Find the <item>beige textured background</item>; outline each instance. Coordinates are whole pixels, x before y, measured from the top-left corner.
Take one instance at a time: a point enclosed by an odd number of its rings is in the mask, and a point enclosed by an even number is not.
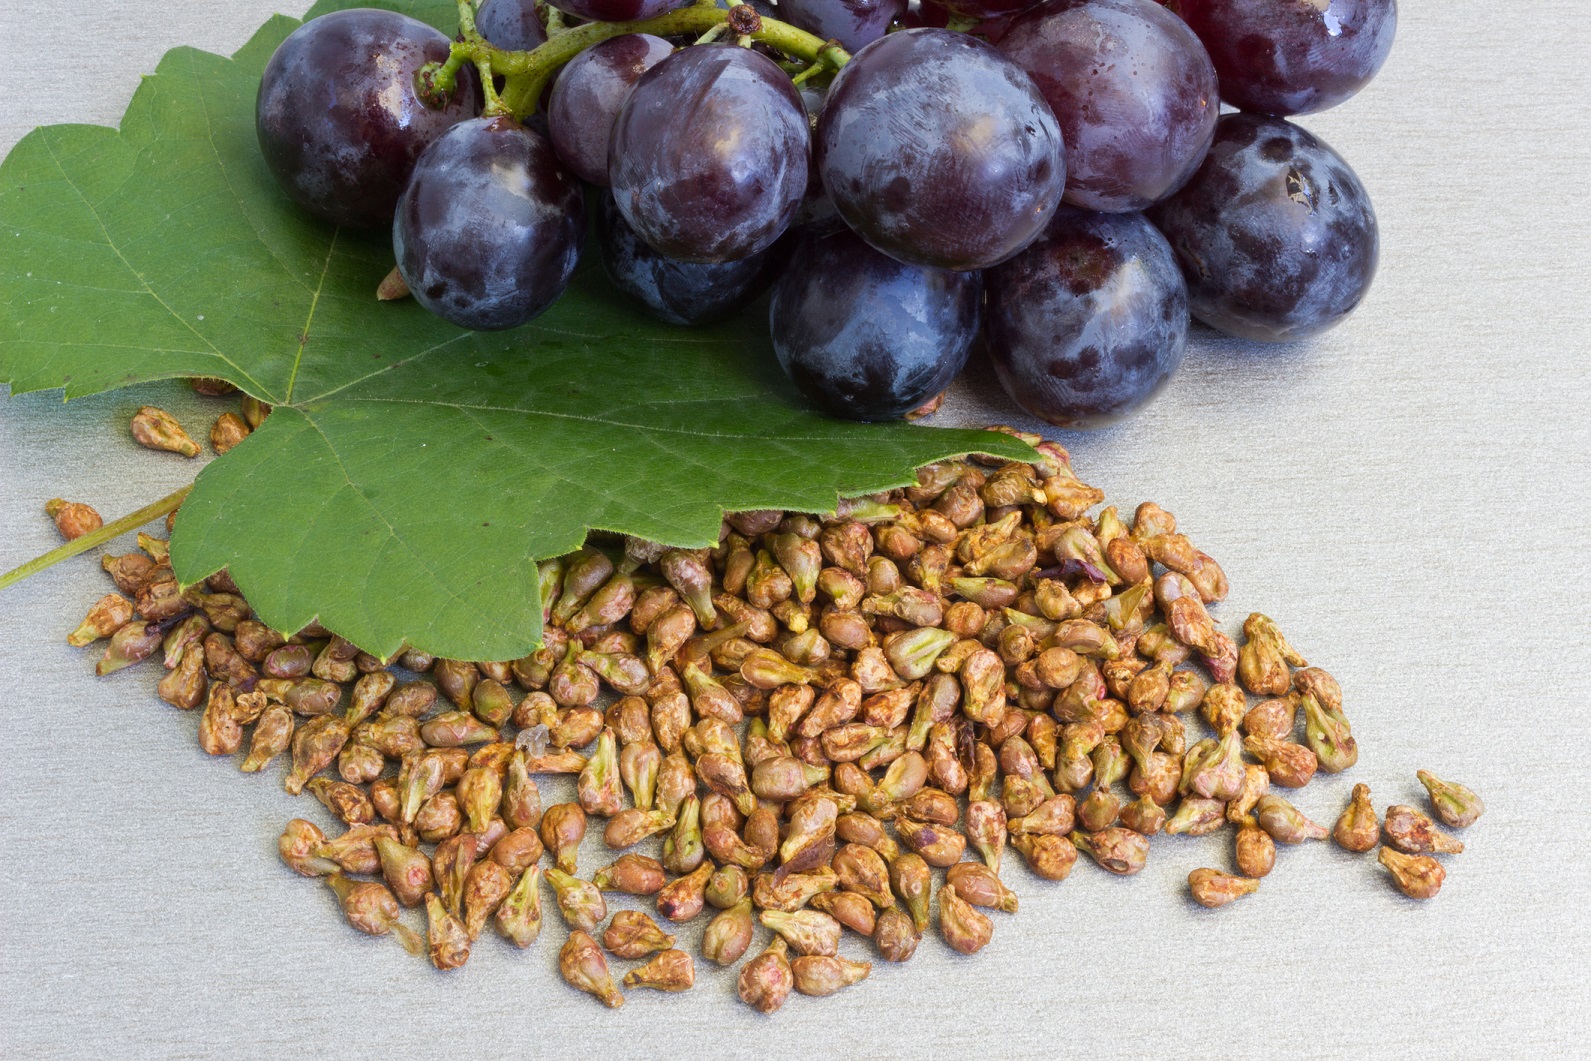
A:
[[[1340,677],[1363,754],[1354,772],[1304,789],[1299,805],[1329,823],[1355,779],[1371,784],[1379,807],[1420,796],[1412,771],[1426,766],[1475,786],[1489,803],[1438,900],[1421,906],[1396,895],[1374,863],[1321,843],[1285,851],[1258,895],[1222,912],[1204,912],[1185,898],[1185,873],[1230,857],[1217,838],[1157,840],[1146,872],[1120,881],[1084,863],[1058,887],[1009,870],[1024,905],[977,958],[959,959],[931,936],[908,967],[877,966],[871,982],[825,1001],[794,998],[775,1019],[760,1019],[732,999],[732,977],[706,972],[688,996],[639,993],[617,1014],[564,987],[553,971],[557,926],[525,955],[487,939],[465,970],[448,976],[339,924],[327,890],[286,872],[272,847],[284,819],[320,809],[197,751],[190,718],[155,700],[147,670],[100,681],[61,637],[108,586],[91,558],[55,569],[0,598],[0,1057],[912,1057],[1474,1058],[1586,1056],[1591,1050],[1591,931],[1583,911],[1591,880],[1585,792],[1591,579],[1591,274],[1584,183],[1591,166],[1586,0],[1405,0],[1397,47],[1378,82],[1342,109],[1304,120],[1353,162],[1373,194],[1384,234],[1380,279],[1349,324],[1308,347],[1269,350],[1200,335],[1178,380],[1147,413],[1108,433],[1066,438],[1081,473],[1124,505],[1157,498],[1229,572],[1235,591],[1220,613],[1231,628],[1253,607],[1274,615],[1305,654]],[[230,52],[276,7],[300,13],[303,0],[0,0],[0,152],[41,122],[115,122],[140,76],[177,43]],[[61,492],[119,516],[190,479],[192,464],[134,448],[124,426],[137,403],[156,399],[201,430],[220,407],[166,386],[61,404],[48,394],[0,401],[0,570],[56,544],[39,505]],[[974,385],[959,392],[946,419],[1005,419],[999,398]]]

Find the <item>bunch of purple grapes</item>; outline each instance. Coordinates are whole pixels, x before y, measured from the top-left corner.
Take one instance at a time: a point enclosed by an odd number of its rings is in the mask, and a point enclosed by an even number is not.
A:
[[[388,10],[356,9],[315,18],[289,36],[269,62],[258,95],[257,128],[265,159],[287,195],[313,213],[340,226],[391,225],[397,267],[415,299],[465,329],[508,329],[534,319],[562,294],[579,259],[591,199],[602,263],[612,283],[660,320],[688,326],[739,311],[767,291],[774,351],[795,386],[818,408],[863,421],[900,417],[930,402],[981,347],[1013,400],[1030,414],[1061,426],[1097,426],[1144,404],[1179,366],[1191,317],[1228,334],[1272,342],[1312,337],[1340,322],[1362,301],[1377,268],[1377,225],[1364,187],[1342,157],[1288,118],[1342,103],[1377,73],[1393,41],[1397,0],[911,0],[756,0],[760,17],[780,19],[854,53],[837,72],[820,66],[795,79],[769,48],[624,34],[593,45],[564,66],[536,116],[481,115],[483,88],[467,65],[444,100],[425,95],[419,73],[450,54],[446,35]],[[531,0],[484,0],[475,25],[495,47],[523,52],[546,42],[546,30]],[[560,0],[565,15],[591,21],[645,20],[679,6],[679,0]]]

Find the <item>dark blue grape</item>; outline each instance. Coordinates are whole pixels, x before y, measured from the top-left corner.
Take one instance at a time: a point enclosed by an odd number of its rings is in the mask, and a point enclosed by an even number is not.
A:
[[[614,121],[630,89],[642,74],[672,53],[673,46],[661,38],[647,34],[628,34],[608,39],[580,53],[561,70],[550,97],[547,118],[552,144],[565,164],[584,180],[602,187],[608,186],[609,147]]]
[[[505,50],[522,51],[533,50],[547,40],[545,29],[536,13],[534,0],[485,0],[475,14],[476,28],[488,43]]]
[[[614,205],[611,194],[603,194],[597,213],[598,246],[605,272],[616,287],[640,303],[650,315],[671,324],[694,325],[719,320],[756,299],[772,281],[784,256],[782,242],[754,255],[728,262],[704,264],[681,262],[659,254],[637,236]]]
[[[774,348],[785,371],[807,399],[830,415],[857,420],[896,419],[943,391],[963,367],[977,333],[981,284],[977,273],[945,271],[905,264],[878,252],[852,232],[844,231],[830,236],[804,235],[775,287],[769,311]]]
[[[1233,335],[1267,341],[1287,341],[1317,335],[1338,323],[1360,303],[1374,278],[1378,257],[1378,228],[1369,197],[1355,173],[1335,151],[1303,129],[1277,118],[1232,113],[1221,118],[1209,156],[1188,186],[1149,212],[1177,255],[1188,284],[1192,315],[1210,326]]]
[[[450,130],[423,154],[397,207],[392,239],[399,270],[415,298],[430,311],[460,327],[495,331],[523,324],[545,310],[562,293],[576,265],[585,228],[583,193],[579,182],[562,169],[548,141],[507,117],[474,119]]]
[[[987,308],[984,329],[987,350],[1005,391],[1030,415],[1063,427],[1095,427],[1109,422],[1146,403],[1174,373],[1182,360],[1189,323],[1187,290],[1171,250],[1159,232],[1140,213],[1099,214],[1063,207],[1040,239],[1016,257],[984,274]]]
[[[777,9],[777,17],[826,40],[836,40],[847,51],[854,52],[884,34],[892,22],[905,14],[906,0],[782,0]]]
[[[817,125],[816,141],[822,180],[842,218],[873,246],[904,262],[960,270],[985,268],[1009,257],[1036,238],[1057,205],[1066,181],[1065,150],[1057,121],[1028,76],[990,44],[958,32],[923,28],[890,33],[857,52],[835,78]]]
[[[810,137],[805,111],[789,76],[767,57],[733,45],[699,45],[678,51],[644,73],[627,96],[615,123],[610,148],[609,173],[616,203],[630,225],[648,244],[669,257],[694,262],[724,262],[748,256],[769,247],[789,225],[801,201],[807,178]]]
[[[1316,112],[1337,105],[1359,91],[1381,68],[1392,46],[1398,18],[1395,0],[1179,0],[1177,10],[1204,43],[1219,74],[1222,100],[1246,111],[1283,116]]]
[[[1219,112],[1216,72],[1201,43],[1186,25],[1153,0],[1050,0],[1015,19],[998,46],[1033,77],[1058,119],[1067,144],[1069,173],[1065,202],[1088,210],[1139,211],[1182,186],[1197,168],[1209,146]]]
[[[284,192],[304,209],[335,224],[364,227],[391,222],[396,203],[421,152],[447,129],[475,115],[480,95],[474,69],[461,70],[457,89],[440,109],[426,105],[417,94],[414,75],[427,63],[449,58],[449,38],[426,24],[391,11],[354,9],[316,17],[290,34],[272,55],[262,76],[256,102],[256,130],[263,157]]]

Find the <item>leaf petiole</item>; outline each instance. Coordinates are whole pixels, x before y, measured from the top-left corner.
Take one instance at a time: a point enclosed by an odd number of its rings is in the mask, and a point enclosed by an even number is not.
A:
[[[193,488],[191,483],[162,499],[102,527],[98,530],[71,541],[0,576],[0,591],[52,566],[104,543],[122,534],[168,514],[178,508]]]

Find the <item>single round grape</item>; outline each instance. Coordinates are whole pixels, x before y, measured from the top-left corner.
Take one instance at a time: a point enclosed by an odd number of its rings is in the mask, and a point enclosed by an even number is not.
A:
[[[717,44],[692,46],[676,52],[644,73],[627,96],[614,125],[610,149],[609,176],[618,207],[637,234],[661,253],[687,262],[722,262],[745,257],[769,247],[788,226],[802,200],[811,142],[807,120],[792,80],[772,60],[747,48]]]
[[[1066,151],[1056,119],[1028,76],[990,44],[958,32],[923,28],[890,33],[857,52],[834,79],[817,125],[816,144],[823,183],[843,219],[873,246],[904,262],[957,270],[985,268],[1009,257],[1038,237],[1060,199],[1066,180]]]
[[[984,332],[986,349],[1004,389],[1028,414],[1062,427],[1095,427],[1109,422],[1146,403],[1175,372],[1183,357],[1189,323],[1187,290],[1173,253],[1163,237],[1140,213],[1101,214],[1063,206],[1041,238],[1014,258],[984,274],[987,302]]]
[[[878,252],[851,231],[825,236],[803,235],[775,288],[769,312],[774,349],[785,372],[809,401],[831,415],[854,420],[883,420],[901,417],[944,390],[964,366],[977,332],[981,284],[976,272],[954,272],[906,264]]]
[[[906,13],[906,0],[783,0],[778,9],[777,17],[826,40],[836,40],[847,51],[854,52],[884,34],[892,22]]]
[[[1060,122],[1068,151],[1069,174],[1065,201],[1087,209],[1110,212],[1140,210],[1181,187],[1197,168],[1209,145],[1219,111],[1216,73],[1202,45],[1186,25],[1153,0],[1050,0],[1016,19],[1001,40],[999,48],[1030,73]]]
[[[421,152],[449,128],[475,115],[480,94],[474,69],[461,69],[456,89],[442,108],[430,107],[417,96],[415,75],[427,62],[447,60],[450,48],[448,37],[422,22],[387,10],[352,9],[321,16],[303,24],[283,41],[266,65],[256,99],[256,131],[264,160],[284,192],[304,209],[334,224],[363,227],[391,222],[396,202]]]
[[[530,51],[547,41],[546,32],[536,13],[534,0],[485,0],[475,14],[475,26],[484,39],[497,48],[516,51]]]
[[[611,194],[604,194],[597,210],[598,247],[605,272],[614,286],[640,303],[651,316],[670,324],[695,325],[719,320],[750,303],[769,286],[783,261],[783,241],[766,250],[731,262],[705,264],[681,262],[658,253],[637,236],[614,205]]]
[[[578,260],[585,224],[582,186],[560,166],[548,141],[507,117],[474,119],[453,128],[424,152],[399,202],[393,228],[393,246],[398,268],[414,297],[427,309],[454,324],[475,330],[497,330],[521,325],[546,309],[563,292]]]
[[[1175,251],[1189,288],[1191,311],[1196,318],[1225,333],[1256,340],[1287,341],[1317,335],[1338,323],[1360,303],[1374,278],[1379,248],[1377,221],[1364,186],[1341,156],[1305,130],[1279,118],[1230,113],[1221,119],[1208,159],[1187,186],[1148,214]]]
[[[609,146],[615,118],[631,87],[646,71],[671,54],[674,46],[651,34],[628,34],[608,39],[580,53],[562,69],[552,90],[547,117],[552,144],[567,167],[584,180],[602,187],[608,186]]]
[[[692,0],[560,0],[555,6],[560,10],[581,19],[606,22],[622,22],[652,18],[682,6]]]
[[[1283,116],[1316,112],[1337,105],[1358,92],[1381,68],[1393,43],[1398,18],[1395,0],[1179,0],[1178,12],[1204,43],[1219,75],[1221,99],[1245,111]]]

